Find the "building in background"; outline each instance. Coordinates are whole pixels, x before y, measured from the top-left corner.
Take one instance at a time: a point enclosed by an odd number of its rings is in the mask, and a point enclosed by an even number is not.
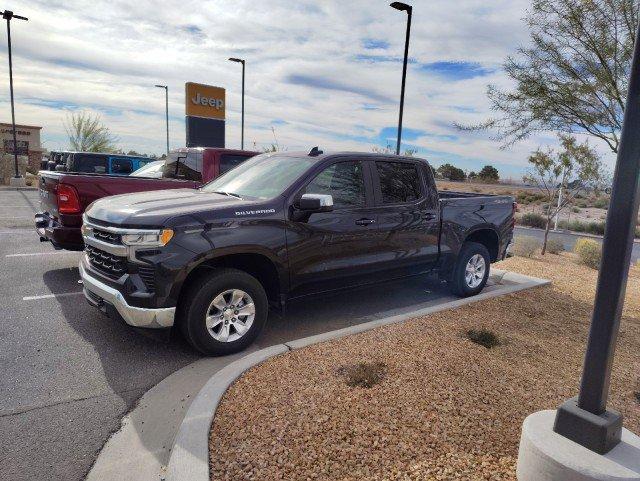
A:
[[[37,126],[21,125],[16,124],[16,131],[18,155],[25,155],[29,158],[28,162],[30,167],[38,171],[40,168],[42,157],[44,150],[41,146],[40,135],[41,127]],[[1,154],[14,154],[13,143],[13,131],[11,123],[0,123],[0,150]]]

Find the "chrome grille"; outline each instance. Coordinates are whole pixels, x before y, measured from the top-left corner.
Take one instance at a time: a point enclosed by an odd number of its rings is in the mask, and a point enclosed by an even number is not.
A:
[[[122,243],[121,239],[121,235],[104,230],[94,227],[93,230],[93,237],[104,242],[116,245],[121,245]]]
[[[85,251],[93,268],[107,276],[113,279],[119,279],[127,270],[126,259],[109,253],[95,247],[85,244]]]

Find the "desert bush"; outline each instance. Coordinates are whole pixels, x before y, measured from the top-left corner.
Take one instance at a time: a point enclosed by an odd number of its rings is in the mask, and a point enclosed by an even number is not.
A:
[[[583,232],[592,234],[597,235],[603,235],[605,230],[605,222],[584,222],[575,220],[570,222],[564,221],[560,221],[558,224],[560,228],[576,232]]]
[[[386,365],[381,362],[361,362],[356,364],[339,368],[339,374],[345,375],[347,385],[351,387],[358,387],[369,388],[379,383],[384,377],[386,370]]]
[[[573,213],[580,213],[580,209],[576,207],[574,207],[571,209]]]
[[[549,238],[547,242],[546,251],[552,254],[559,254],[559,253],[564,251],[565,250],[564,245],[559,239],[555,238]]]
[[[488,349],[490,349],[501,344],[499,339],[497,335],[493,332],[489,330],[485,329],[475,330],[471,329],[466,332],[467,338],[473,342],[482,346]]]
[[[539,240],[533,237],[529,236],[520,236],[515,238],[515,241],[513,247],[513,253],[518,256],[530,258],[541,248],[542,244]]]
[[[525,213],[520,219],[520,224],[527,226],[544,229],[546,226],[546,218],[540,214],[532,213]]]
[[[597,208],[607,209],[609,205],[609,201],[605,198],[601,198],[597,198],[593,203],[593,206]]]
[[[588,239],[579,239],[574,246],[574,251],[578,256],[581,263],[591,268],[595,269],[599,268],[602,251],[601,245],[596,241]]]

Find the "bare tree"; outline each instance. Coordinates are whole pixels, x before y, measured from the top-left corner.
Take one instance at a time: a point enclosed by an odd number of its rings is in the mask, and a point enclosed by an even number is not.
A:
[[[578,194],[588,189],[599,185],[603,172],[602,166],[598,154],[586,142],[579,144],[573,136],[567,135],[559,135],[562,151],[557,152],[551,149],[543,150],[539,149],[530,156],[528,160],[532,170],[523,178],[524,182],[534,185],[544,196],[543,200],[548,206],[544,212],[546,219],[544,238],[542,249],[542,256],[546,251],[547,241],[552,219],[574,200]],[[562,188],[562,198],[558,197]]]
[[[506,147],[538,131],[556,131],[568,133],[585,133],[605,142],[613,152],[617,152],[623,116],[636,28],[639,16],[639,3],[635,0],[533,0],[531,8],[524,20],[529,28],[531,41],[529,46],[519,48],[516,55],[508,57],[503,66],[508,76],[515,84],[515,90],[504,91],[493,85],[489,85],[487,93],[496,116],[479,125],[457,127],[467,130],[493,130],[497,132],[496,138]]]
[[[81,111],[72,113],[68,116],[65,122],[65,127],[68,135],[71,150],[86,152],[115,152],[117,139],[102,122],[99,115],[93,115],[90,113]]]

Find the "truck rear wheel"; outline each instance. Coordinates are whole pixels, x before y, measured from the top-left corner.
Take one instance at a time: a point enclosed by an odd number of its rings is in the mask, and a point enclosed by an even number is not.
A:
[[[484,245],[474,242],[465,242],[459,253],[453,272],[451,279],[451,289],[454,294],[463,297],[468,297],[478,294],[485,286],[489,275],[490,267],[490,255],[487,249]]]
[[[268,314],[268,300],[263,287],[257,279],[243,271],[227,268],[214,270],[210,276],[204,277],[191,286],[184,301],[180,325],[183,336],[197,350],[208,355],[224,355],[242,350],[253,342],[266,322]]]

